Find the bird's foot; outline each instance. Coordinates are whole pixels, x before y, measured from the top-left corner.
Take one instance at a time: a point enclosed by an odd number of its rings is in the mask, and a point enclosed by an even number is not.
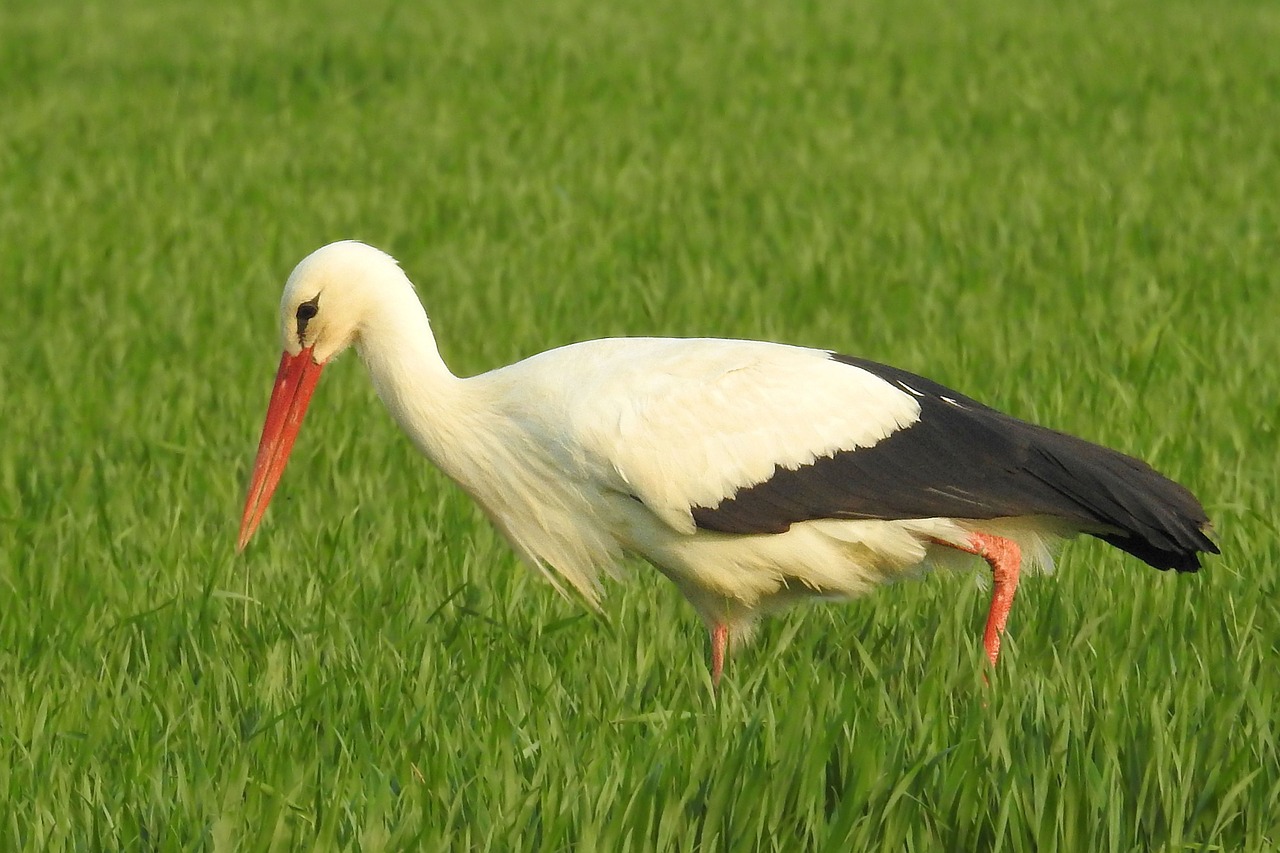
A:
[[[977,553],[991,566],[993,574],[993,593],[984,635],[984,646],[992,666],[996,664],[999,656],[1001,641],[1019,582],[1021,559],[1020,549],[1015,541],[986,534],[975,534],[970,543],[978,547]]]
[[[722,675],[727,649],[729,632],[726,624],[718,623],[710,630],[711,650],[711,672],[713,687],[718,689]]]
[[[984,648],[993,668],[998,659],[1003,635],[1019,581],[1021,558],[1020,547],[1013,540],[985,533],[973,533],[966,546],[952,543],[940,543],[982,557],[990,566],[993,573],[993,592],[984,635]]]

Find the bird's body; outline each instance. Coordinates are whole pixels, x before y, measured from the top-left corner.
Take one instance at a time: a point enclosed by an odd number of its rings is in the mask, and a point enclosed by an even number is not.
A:
[[[817,518],[790,524],[784,532],[737,535],[696,525],[693,507],[714,507],[741,485],[767,481],[777,465],[794,469],[845,448],[869,446],[913,422],[917,411],[908,395],[855,368],[835,362],[826,352],[759,342],[710,339],[621,338],[589,341],[554,349],[509,366],[467,379],[421,397],[422,412],[391,388],[418,385],[373,373],[374,383],[395,418],[426,456],[466,489],[527,562],[542,569],[554,585],[566,581],[591,603],[599,600],[601,574],[616,574],[625,552],[645,558],[676,583],[707,621],[728,623],[731,637],[745,639],[755,615],[810,595],[849,599],[919,566],[938,541],[964,543],[975,526],[939,517],[903,520]],[[1036,554],[1046,554],[1044,535],[1033,525],[989,524]],[[812,385],[823,379],[829,394],[816,396]],[[776,415],[762,420],[760,414],[776,407]]]
[[[758,616],[806,598],[846,599],[959,554],[981,554],[997,573],[986,647],[993,663],[1022,558],[1045,564],[1054,539],[1082,531],[1097,535],[1161,568],[1195,569],[1198,551],[1217,551],[1203,532],[1208,520],[1192,494],[1133,458],[1012,418],[910,373],[825,351],[763,342],[714,339],[621,338],[587,341],[555,349],[465,380],[450,373],[439,355],[427,318],[408,280],[390,258],[360,243],[325,246],[300,264],[286,285],[281,318],[285,353],[244,516],[241,547],[255,529],[277,480],[321,365],[347,345],[355,345],[390,413],[425,455],[473,497],[521,556],[563,590],[565,581],[593,605],[600,599],[600,576],[618,571],[625,554],[642,556],[676,584],[711,629],[716,676],[727,641],[747,638]],[[293,391],[289,371],[304,377],[305,393]]]

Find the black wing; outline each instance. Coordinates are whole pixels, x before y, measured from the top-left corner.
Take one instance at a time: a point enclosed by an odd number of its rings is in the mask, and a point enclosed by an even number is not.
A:
[[[777,468],[769,479],[738,491],[715,507],[692,507],[695,523],[702,529],[739,534],[785,532],[793,523],[816,519],[907,519],[936,517],[978,519],[1040,515],[1061,519],[1159,568],[1193,571],[1199,568],[1198,552],[1219,553],[1205,533],[1210,522],[1193,493],[1134,458],[1075,437],[1016,419],[920,376],[876,362],[835,354],[831,358],[871,373],[917,397],[922,410],[918,421],[870,447],[840,452],[796,469]]]

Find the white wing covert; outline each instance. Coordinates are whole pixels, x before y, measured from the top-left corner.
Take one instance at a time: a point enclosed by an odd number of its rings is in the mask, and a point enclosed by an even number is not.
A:
[[[601,369],[575,390],[575,411],[592,414],[577,419],[575,444],[592,457],[597,472],[640,501],[677,532],[694,533],[693,506],[713,507],[743,489],[766,480],[779,468],[793,470],[842,450],[870,447],[918,419],[920,407],[913,396],[866,371],[833,361],[828,352],[776,344],[716,339],[664,340],[645,339],[648,345],[640,349],[632,338],[621,365],[605,347],[589,353]]]

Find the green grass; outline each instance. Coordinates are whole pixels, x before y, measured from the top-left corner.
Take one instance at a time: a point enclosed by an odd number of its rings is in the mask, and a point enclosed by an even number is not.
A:
[[[1280,529],[1276,523],[1280,348],[1280,9],[1267,2],[745,2],[390,3],[370,13],[354,3],[71,3],[9,4],[0,28],[0,849],[423,849],[1270,850],[1280,844]],[[328,372],[273,509],[245,557],[232,553],[240,505],[276,357],[274,306],[291,265],[320,244],[350,236],[391,250],[419,284],[448,360],[472,373],[572,340],[611,334],[759,336],[841,349],[918,370],[1010,411],[1142,455],[1198,492],[1216,521],[1224,554],[1197,576],[1162,575],[1092,541],[1068,545],[1056,576],[1023,583],[1000,671],[984,690],[979,641],[985,595],[969,575],[943,575],[773,621],[712,697],[700,624],[670,586],[641,564],[594,618],[525,572],[473,507],[398,436],[352,357]]]

